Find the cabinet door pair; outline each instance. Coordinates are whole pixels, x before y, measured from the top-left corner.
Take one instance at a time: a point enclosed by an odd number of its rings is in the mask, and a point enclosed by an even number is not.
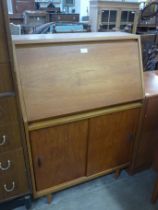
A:
[[[125,111],[118,112],[97,117],[90,119],[59,126],[52,127],[31,132],[30,139],[34,171],[37,190],[41,190],[83,177],[99,173],[115,167],[129,162],[130,160],[132,147],[137,123],[139,115],[139,109],[133,109]]]

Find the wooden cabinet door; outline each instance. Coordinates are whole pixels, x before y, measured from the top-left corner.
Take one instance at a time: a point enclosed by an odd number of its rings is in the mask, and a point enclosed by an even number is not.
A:
[[[88,160],[87,175],[92,175],[100,172],[105,171],[129,162],[131,157],[131,151],[135,134],[139,113],[140,112],[139,108],[135,108],[137,109],[133,109],[115,113],[109,114],[91,119],[90,118],[89,125],[89,130],[88,155]]]
[[[80,122],[72,123],[60,126],[53,127],[39,130],[31,132],[30,136],[31,138],[31,144],[33,164],[35,177],[36,186],[37,190],[40,190],[52,187],[59,184],[70,181],[85,176],[86,170],[86,159],[87,143],[87,139],[88,121],[85,120]]]
[[[140,137],[139,138],[139,142],[136,155],[135,163],[134,165],[135,169],[141,169],[146,168],[151,166],[152,161],[154,153],[154,149],[157,147],[158,141],[158,97],[150,97],[146,99],[146,101],[144,115],[142,120]]]

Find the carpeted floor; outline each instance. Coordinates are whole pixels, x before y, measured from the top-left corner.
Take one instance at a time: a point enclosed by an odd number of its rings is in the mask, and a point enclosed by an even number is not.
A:
[[[71,188],[54,194],[53,197],[53,201],[51,204],[47,204],[46,198],[42,198],[37,200],[33,202],[32,210],[158,210],[158,201],[156,205],[152,205],[150,201],[155,179],[156,177],[155,173],[150,170],[143,172],[139,173],[134,176],[128,176],[125,171],[122,172],[120,177],[116,180],[113,177],[115,176],[113,174],[102,177],[89,182]],[[22,210],[26,209],[22,207],[15,210]]]

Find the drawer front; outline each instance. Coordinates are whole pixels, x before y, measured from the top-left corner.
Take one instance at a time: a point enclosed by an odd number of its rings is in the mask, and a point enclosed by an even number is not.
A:
[[[6,34],[5,31],[5,26],[3,17],[3,13],[1,12],[0,13],[0,28],[1,26],[0,35],[0,63],[8,62],[8,47],[6,43],[7,43],[7,36],[4,34]],[[4,11],[3,10],[2,7],[1,3],[2,4],[0,0],[0,11]]]
[[[11,124],[7,126],[0,127],[0,155],[3,152],[10,151],[17,148],[21,147],[20,135],[20,131],[18,125],[19,124],[13,123],[15,124]]]
[[[10,71],[10,65],[8,64],[0,64],[0,93],[8,92],[12,92],[13,90],[12,81],[12,77]]]
[[[23,154],[23,150],[22,149],[18,149],[11,152],[4,153],[0,155],[0,193],[1,191],[0,197],[0,201],[2,201],[10,199],[14,197],[22,195],[28,192],[28,185],[26,176],[26,172]]]
[[[13,123],[16,123],[18,120],[17,113],[16,104],[15,97],[6,97],[4,98],[0,98],[0,127],[7,126],[8,126]]]

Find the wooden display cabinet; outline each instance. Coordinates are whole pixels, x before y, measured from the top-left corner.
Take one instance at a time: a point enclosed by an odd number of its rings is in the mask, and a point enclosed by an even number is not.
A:
[[[133,2],[124,2],[114,1],[94,0],[90,0],[90,18],[91,30],[95,32],[96,31],[127,31],[126,27],[130,28],[128,32],[135,33],[136,33],[137,26],[139,14],[139,3]]]
[[[118,174],[120,170],[129,166],[132,159],[133,146],[137,130],[137,123],[139,118],[142,105],[142,100],[144,96],[142,78],[142,68],[139,37],[135,35],[131,35],[123,33],[80,33],[76,34],[62,34],[30,36],[13,36],[14,49],[14,53],[16,64],[16,73],[20,95],[28,147],[33,186],[33,193],[34,197],[39,197],[44,195],[48,195],[49,202],[51,193],[114,171]]]

